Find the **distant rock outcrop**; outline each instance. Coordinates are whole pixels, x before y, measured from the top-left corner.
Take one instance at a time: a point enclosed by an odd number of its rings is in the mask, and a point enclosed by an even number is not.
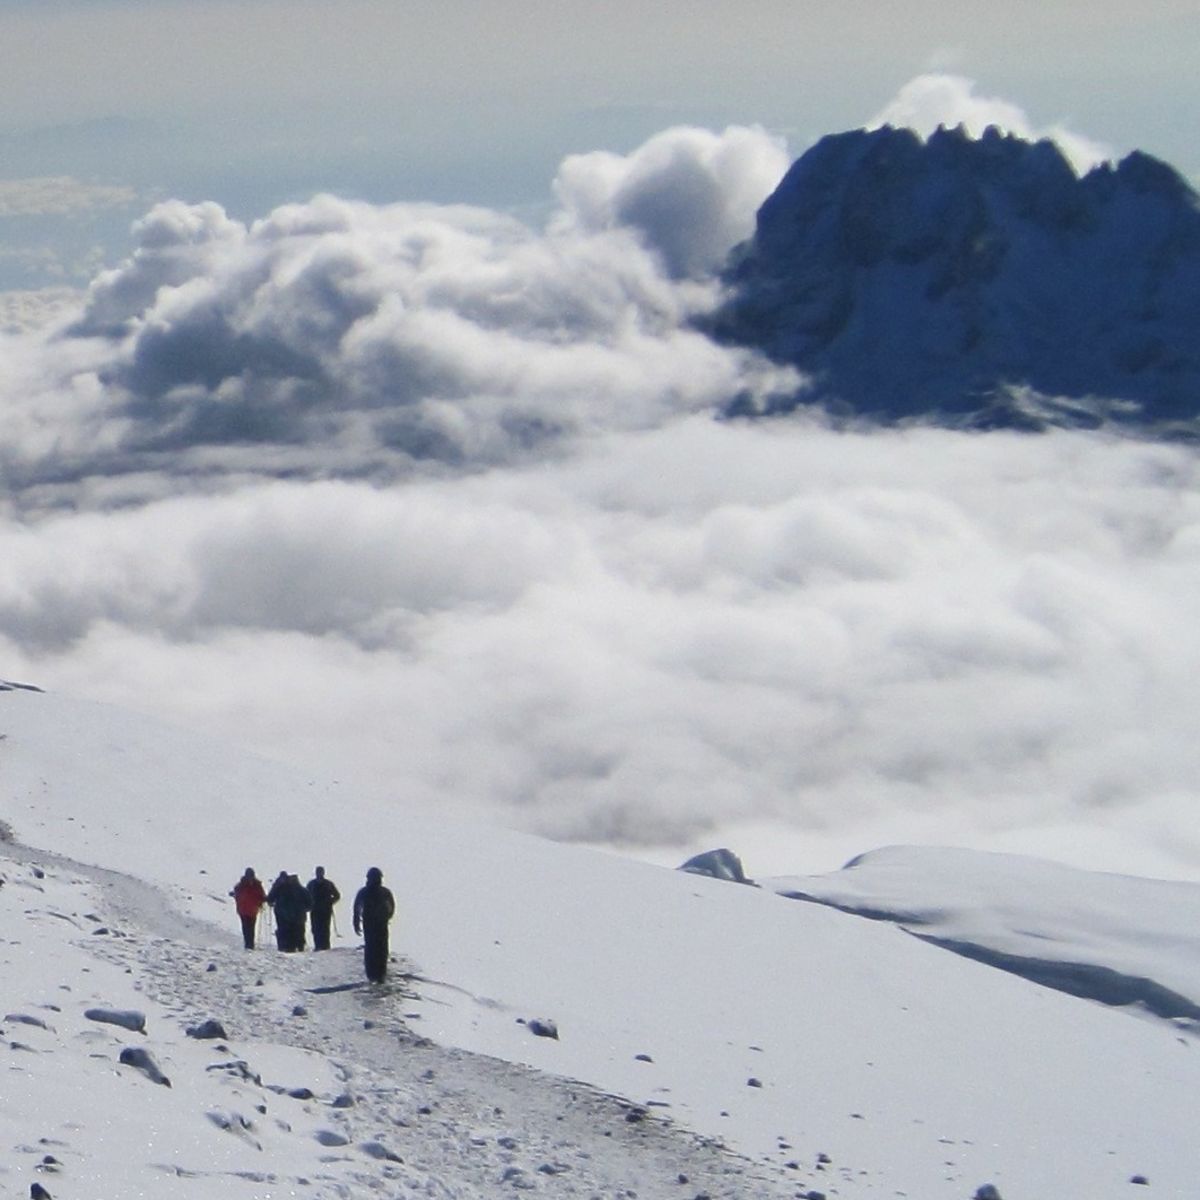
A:
[[[710,333],[724,341],[752,346],[806,373],[812,387],[772,402],[773,411],[817,401],[836,414],[891,422],[919,418],[965,427],[1091,426],[1111,421],[1179,437],[1200,433],[1200,208],[1196,194],[1174,169],[1140,151],[1078,177],[1053,142],[1030,143],[990,127],[977,141],[960,129],[939,131],[924,141],[914,132],[885,127],[826,136],[800,158],[758,212],[755,236],[735,250],[726,273],[731,298],[710,321]]]
[[[723,880],[753,885],[753,881],[745,875],[741,861],[737,854],[726,848],[720,848],[691,857],[678,868],[689,873],[704,875]]]

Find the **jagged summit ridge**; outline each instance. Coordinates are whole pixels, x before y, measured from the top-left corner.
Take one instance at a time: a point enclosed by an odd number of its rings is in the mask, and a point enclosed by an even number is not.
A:
[[[796,365],[814,380],[811,389],[777,406],[818,399],[836,411],[888,420],[922,417],[969,425],[1093,424],[1109,419],[1189,433],[1200,412],[1200,207],[1196,194],[1170,166],[1140,151],[1079,177],[1052,141],[1027,142],[991,127],[977,140],[961,129],[941,129],[924,141],[913,131],[885,127],[826,136],[797,160],[758,212],[754,237],[735,251],[727,270],[730,298],[711,324],[716,337],[757,347],[777,360]]]

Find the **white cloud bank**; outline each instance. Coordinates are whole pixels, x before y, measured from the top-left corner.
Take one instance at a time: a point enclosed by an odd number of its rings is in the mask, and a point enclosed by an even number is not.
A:
[[[326,196],[281,208],[247,228],[214,204],[161,203],[135,226],[136,250],[128,261],[96,278],[80,320],[21,372],[6,401],[12,415],[0,456],[7,475],[28,485],[89,477],[130,477],[172,456],[171,472],[212,470],[214,454],[226,466],[247,446],[251,470],[326,472],[403,469],[403,459],[462,463],[502,462],[550,440],[606,429],[653,427],[673,413],[708,409],[736,393],[782,387],[788,376],[749,355],[716,347],[687,323],[717,298],[711,271],[753,227],[754,210],[787,166],[780,144],[760,130],[732,129],[721,135],[683,128],[660,135],[627,159],[596,155],[568,159],[555,186],[562,206],[544,233],[491,210],[408,204],[377,207]],[[60,420],[62,393],[90,397],[90,406],[70,428]]]
[[[754,200],[782,167],[779,144],[759,131],[665,133],[625,160],[599,154],[568,160],[555,185],[561,208],[544,233],[487,210],[408,205],[376,207],[321,197],[244,227],[213,205],[160,204],[140,224],[137,254],[96,281],[76,325],[47,338],[7,338],[0,459],[9,488],[0,517],[0,675],[154,710],[283,757],[321,762],[429,805],[471,806],[556,837],[681,852],[741,832],[756,839],[751,871],[819,869],[881,840],[943,840],[1053,852],[1099,864],[1200,876],[1193,690],[1200,654],[1193,603],[1200,586],[1200,495],[1195,451],[1067,433],[1035,438],[926,431],[836,433],[805,419],[756,425],[713,421],[711,408],[736,393],[780,386],[779,373],[752,356],[714,346],[686,324],[716,293],[703,272],[750,229]],[[697,220],[681,229],[667,219],[676,201]]]

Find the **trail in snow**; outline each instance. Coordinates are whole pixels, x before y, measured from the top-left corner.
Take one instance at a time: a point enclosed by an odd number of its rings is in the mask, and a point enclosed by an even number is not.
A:
[[[209,1121],[253,1145],[266,1123],[301,1142],[289,1157],[295,1171],[280,1170],[278,1154],[262,1169],[208,1167],[190,1147],[146,1149],[156,1170],[223,1187],[245,1184],[253,1197],[305,1195],[345,1197],[373,1193],[469,1198],[510,1188],[569,1198],[637,1195],[641,1200],[795,1196],[803,1173],[749,1162],[670,1124],[660,1113],[579,1084],[488,1057],[434,1045],[414,1030],[421,1014],[410,1011],[418,992],[441,986],[414,973],[403,960],[384,989],[364,984],[358,950],[346,947],[319,954],[283,955],[272,949],[242,950],[231,911],[229,932],[178,912],[150,883],[10,843],[0,846],[0,855],[27,870],[36,866],[75,894],[86,918],[62,922],[62,931],[85,954],[132,975],[131,988],[164,1011],[143,1043],[176,1081],[200,1046],[182,1033],[210,1016],[220,1021],[229,1035],[225,1042],[206,1042],[205,1074],[224,1088],[220,1108],[205,1110]],[[267,1067],[278,1045],[316,1053],[332,1069],[325,1088],[297,1087],[297,1078],[270,1078]],[[145,1084],[139,1094],[154,1102],[154,1089]],[[5,1004],[36,999],[8,995]]]

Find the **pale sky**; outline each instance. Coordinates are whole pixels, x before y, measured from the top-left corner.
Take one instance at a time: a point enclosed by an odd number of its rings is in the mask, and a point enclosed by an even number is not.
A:
[[[109,188],[87,214],[77,206],[73,222],[6,215],[0,223],[0,286],[11,286],[15,260],[36,280],[36,248],[61,247],[64,269],[86,277],[100,246],[119,240],[130,219],[156,198],[216,199],[242,218],[260,216],[276,204],[326,190],[379,202],[396,199],[461,201],[537,211],[563,154],[598,149],[626,152],[669,125],[757,124],[785,138],[794,157],[822,134],[858,126],[880,111],[908,80],[927,71],[953,72],[1022,107],[1038,128],[1062,123],[1122,153],[1138,147],[1165,158],[1192,179],[1200,176],[1195,130],[1200,123],[1200,8],[1191,0],[978,3],[937,0],[777,0],[661,2],[550,0],[143,0],[0,0],[0,181],[65,177]],[[126,208],[113,207],[113,188],[136,192]]]

